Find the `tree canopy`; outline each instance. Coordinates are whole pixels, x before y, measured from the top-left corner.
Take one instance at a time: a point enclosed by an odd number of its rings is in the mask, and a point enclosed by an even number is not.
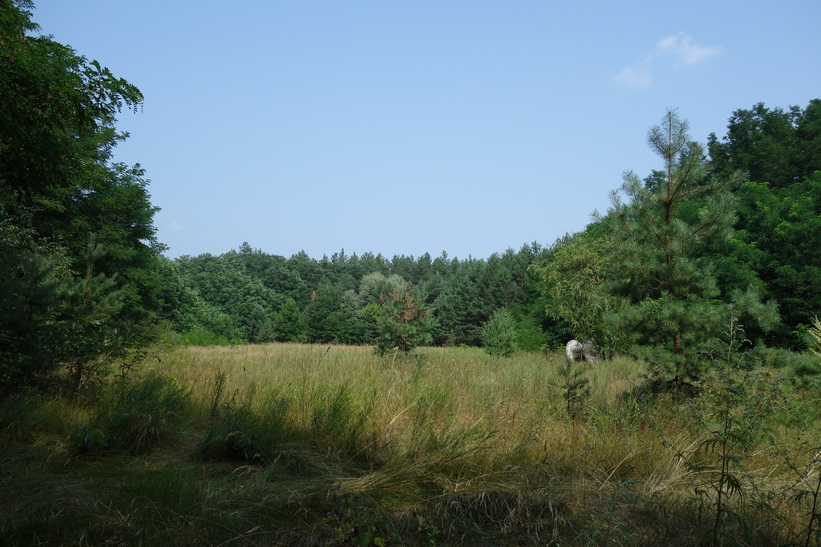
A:
[[[160,281],[157,262],[163,246],[157,241],[145,175],[139,165],[129,166],[113,161],[113,150],[127,135],[116,132],[116,117],[123,109],[138,110],[144,99],[137,87],[47,36],[32,35],[39,28],[31,21],[31,1],[0,1],[0,257],[0,292],[5,296],[0,304],[1,384],[5,390],[64,365],[73,370],[75,389],[93,375],[89,364],[100,361],[100,355],[120,355],[145,340],[159,301]]]

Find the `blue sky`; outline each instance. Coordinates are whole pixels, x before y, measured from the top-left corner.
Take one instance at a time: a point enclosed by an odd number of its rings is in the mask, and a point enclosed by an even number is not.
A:
[[[548,246],[565,233],[583,229],[596,209],[604,212],[626,169],[644,176],[662,164],[646,147],[646,132],[672,107],[690,123],[692,137],[704,143],[711,132],[723,137],[731,112],[763,102],[770,107],[804,106],[821,95],[821,3],[816,0],[651,2],[453,1],[327,1],[39,0],[33,15],[42,32],[98,61],[140,88],[146,98],[142,113],[121,113],[119,127],[132,135],[117,151],[116,160],[145,167],[153,203],[162,209],[155,218],[159,239],[169,247],[167,256],[221,254],[246,242],[268,253],[288,256],[303,250],[316,259],[334,252],[400,254],[482,258],[535,240]]]

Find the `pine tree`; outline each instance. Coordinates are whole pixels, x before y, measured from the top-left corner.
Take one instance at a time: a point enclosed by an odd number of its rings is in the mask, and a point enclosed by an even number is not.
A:
[[[731,186],[735,180],[721,180],[711,176],[701,145],[689,139],[687,122],[670,109],[660,126],[653,127],[648,133],[648,145],[664,161],[664,168],[642,182],[634,172],[626,172],[621,192],[629,199],[624,204],[614,191],[611,210],[599,220],[609,229],[610,259],[609,290],[613,295],[624,299],[625,304],[613,316],[611,322],[624,338],[629,351],[654,363],[659,371],[687,377],[698,377],[702,363],[698,354],[719,330],[728,307],[721,299],[711,264],[701,255],[705,245],[713,238],[730,238],[735,217]]]
[[[482,343],[486,352],[491,355],[508,356],[514,353],[518,348],[518,336],[515,322],[509,312],[504,309],[499,309],[492,315],[490,320],[485,324],[482,330]]]
[[[277,315],[274,329],[276,340],[287,342],[298,342],[304,335],[304,325],[301,312],[296,302],[293,298],[289,298],[282,304]]]
[[[432,320],[424,304],[425,299],[419,294],[414,294],[414,290],[408,289],[403,291],[395,290],[381,298],[381,305],[383,313],[378,319],[377,324],[379,335],[377,342],[377,351],[382,354],[395,350],[404,353],[408,353],[418,346],[429,343],[431,339],[430,332],[432,325]]]

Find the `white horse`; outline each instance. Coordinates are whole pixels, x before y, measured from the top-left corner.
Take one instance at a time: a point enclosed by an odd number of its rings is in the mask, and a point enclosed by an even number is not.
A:
[[[573,339],[566,344],[566,356],[571,361],[581,361],[594,362],[596,359],[596,352],[595,348],[590,340],[588,340],[582,343],[577,340]]]

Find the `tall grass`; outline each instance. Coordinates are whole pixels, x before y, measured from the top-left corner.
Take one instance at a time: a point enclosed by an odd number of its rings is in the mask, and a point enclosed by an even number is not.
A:
[[[478,430],[485,439],[470,459],[489,473],[498,467],[549,459],[575,461],[575,454],[561,452],[579,445],[570,436],[585,436],[589,427],[569,424],[562,400],[562,380],[558,373],[561,357],[523,353],[511,358],[492,357],[470,348],[423,349],[417,357],[379,357],[367,348],[340,346],[305,346],[281,344],[232,348],[182,348],[164,358],[163,369],[191,387],[192,398],[203,402],[212,399],[219,374],[225,376],[225,398],[237,406],[263,415],[272,398],[288,404],[277,421],[318,438],[332,436],[336,447],[346,443],[349,449],[367,449],[368,438],[395,456],[427,451],[459,433],[476,436]],[[590,384],[589,412],[602,414],[624,405],[624,395],[640,381],[645,367],[636,361],[624,359],[602,364],[584,365]],[[356,437],[344,442],[339,432]]]
[[[565,368],[564,356],[520,353],[502,358],[469,348],[425,348],[410,356],[378,356],[368,347],[271,344],[233,347],[180,347],[143,364],[139,381],[113,388],[91,408],[30,395],[0,408],[0,443],[9,448],[47,444],[51,460],[17,468],[24,473],[0,479],[0,498],[25,482],[31,492],[66,491],[62,509],[35,493],[26,506],[0,502],[1,532],[20,542],[58,537],[65,541],[95,543],[111,539],[141,543],[186,542],[190,543],[387,544],[691,544],[715,526],[709,489],[701,487],[710,471],[695,473],[687,458],[711,436],[699,419],[714,411],[710,397],[684,398],[643,392],[645,364],[626,358]],[[817,429],[818,401],[804,385],[795,388],[771,379],[785,390],[766,418],[766,433],[752,442],[744,463],[752,480],[748,497],[728,497],[726,514],[743,514],[755,531],[728,536],[750,543],[795,541],[817,526],[803,516],[814,510],[818,496],[796,496],[796,472],[804,485],[816,485],[817,464],[808,448],[821,445]],[[77,431],[98,431],[106,444],[90,451],[76,450]],[[70,525],[80,514],[94,525],[82,532]],[[69,425],[56,423],[56,412],[67,416]],[[40,423],[28,419],[39,411]]]

